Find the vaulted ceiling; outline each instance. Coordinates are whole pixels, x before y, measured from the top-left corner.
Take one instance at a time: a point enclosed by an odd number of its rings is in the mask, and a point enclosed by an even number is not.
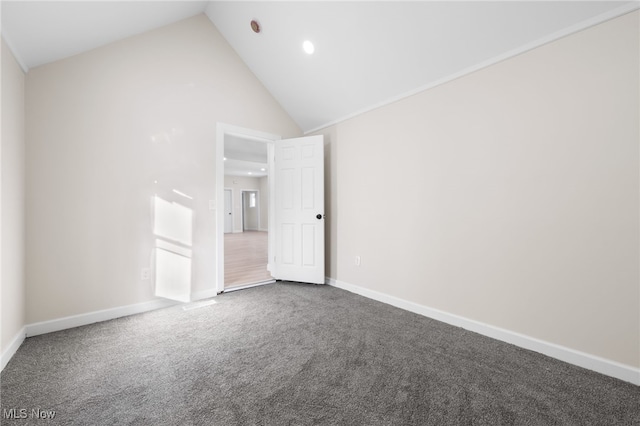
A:
[[[304,131],[308,132],[447,81],[574,32],[639,8],[639,1],[544,1],[450,2],[428,1],[396,2],[305,2],[111,1],[69,2],[47,1],[6,1],[2,2],[2,35],[25,70],[73,55],[204,12],[253,72]],[[313,54],[304,53],[302,45],[306,39],[316,46]],[[255,19],[262,29],[258,34],[249,25]]]
[[[530,2],[458,2],[417,1],[408,2],[212,2],[205,12],[253,72],[306,133],[429,87],[601,21],[618,8],[633,7],[633,3],[536,1]],[[315,45],[315,51],[311,56],[304,53],[302,45],[306,39]],[[249,23],[255,18],[263,28],[259,34],[252,33]]]

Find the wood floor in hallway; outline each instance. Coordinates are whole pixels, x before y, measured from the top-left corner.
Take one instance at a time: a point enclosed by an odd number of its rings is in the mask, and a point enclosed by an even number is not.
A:
[[[240,286],[267,281],[273,279],[267,269],[268,247],[268,236],[267,232],[259,231],[246,231],[241,233],[226,233],[224,242],[225,246],[224,252],[225,262],[225,289]]]

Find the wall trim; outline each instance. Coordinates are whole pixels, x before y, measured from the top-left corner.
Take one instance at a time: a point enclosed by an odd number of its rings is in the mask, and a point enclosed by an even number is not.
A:
[[[30,337],[63,330],[132,315],[151,311],[176,305],[183,303],[167,299],[157,299],[151,301],[81,314],[26,325],[16,335],[9,345],[2,353],[0,360],[0,372],[5,367],[24,341],[26,337]],[[192,293],[191,301],[196,301],[213,297],[218,294],[215,288]]]
[[[216,288],[211,288],[213,289],[209,289],[196,292],[192,293],[191,298],[192,302],[201,300],[206,299],[217,296],[218,293]]]
[[[489,337],[549,356],[556,359],[640,386],[640,369],[576,350],[511,331],[395,297],[373,290],[327,277],[326,284],[387,304]],[[55,319],[27,325],[20,330],[2,354],[0,360],[0,372],[5,367],[27,337],[63,330],[176,305],[180,302],[162,299]],[[216,288],[193,293],[192,301],[200,300],[216,296]]]
[[[542,340],[453,314],[405,300],[397,297],[327,277],[326,284],[384,303],[480,334],[489,337],[549,356],[556,359],[609,376],[640,386],[640,369]]]
[[[230,287],[232,288],[225,289],[224,293],[229,293],[235,291],[242,290],[259,286],[261,286],[275,283],[277,281],[274,279],[270,280],[269,280],[261,282],[250,284],[238,286]]]
[[[165,299],[157,299],[151,301],[91,312],[30,324],[26,325],[26,336],[29,337],[91,324],[154,310],[171,306],[181,303],[176,301]]]
[[[2,371],[17,351],[26,338],[26,327],[22,327],[22,329],[17,333],[8,346],[2,353],[0,360],[0,371]]]
[[[424,85],[384,100],[365,107],[357,111],[337,119],[304,131],[304,135],[308,135],[374,110],[396,102],[433,88],[514,57],[573,34],[592,27],[634,11],[640,8],[640,2],[634,1],[590,18],[523,45],[516,48],[493,57]]]
[[[172,306],[179,304],[183,304],[183,302],[160,298],[155,300],[129,305],[86,313],[40,322],[27,325],[25,333],[27,337],[58,331],[109,320],[127,316],[151,311]],[[217,296],[217,290],[214,288],[191,293],[191,302],[210,298]]]

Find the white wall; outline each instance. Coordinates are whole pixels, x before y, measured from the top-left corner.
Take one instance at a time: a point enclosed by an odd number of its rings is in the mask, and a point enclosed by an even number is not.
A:
[[[232,199],[233,207],[232,211],[233,217],[233,232],[243,232],[242,215],[242,190],[254,190],[261,191],[261,179],[253,177],[233,176],[225,176],[224,181],[224,189],[232,189]],[[260,192],[259,197],[262,198],[262,193]]]
[[[638,11],[562,39],[419,94],[359,116],[322,131],[331,138],[331,179],[340,183],[331,187],[330,206],[337,206],[337,218],[331,218],[329,275],[335,280],[439,310],[636,368],[640,367],[639,210],[639,54]],[[362,265],[354,266],[354,256],[361,256]]]
[[[153,300],[152,281],[140,281],[140,269],[150,264],[153,245],[151,197],[156,193],[170,200],[179,196],[171,191],[176,189],[193,197],[194,220],[193,243],[193,292],[211,290],[215,284],[215,212],[208,209],[208,201],[215,198],[215,123],[220,122],[288,137],[299,136],[300,130],[244,64],[204,14],[193,18],[79,55],[30,70],[26,82],[27,132],[27,322],[31,323]]]
[[[12,341],[23,338],[25,322],[24,306],[25,288],[24,266],[25,256],[24,200],[25,196],[25,115],[24,100],[25,76],[10,50],[2,39],[1,54],[1,149],[0,187],[1,201],[0,251],[1,255],[0,274],[0,310],[1,326],[0,353],[5,355],[7,350],[11,350]]]

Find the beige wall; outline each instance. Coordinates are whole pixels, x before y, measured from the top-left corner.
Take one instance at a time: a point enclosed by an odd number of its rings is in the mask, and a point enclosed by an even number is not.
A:
[[[639,54],[638,11],[562,39],[422,93],[345,121],[322,132],[331,137],[330,179],[339,180],[339,186],[330,185],[331,224],[329,273],[331,278],[635,367],[640,367],[639,211]],[[353,265],[356,254],[363,259],[360,267]]]
[[[193,239],[193,292],[212,289],[215,284],[215,212],[208,209],[208,202],[215,198],[215,123],[221,122],[287,137],[300,135],[300,130],[244,64],[203,14],[193,18],[76,56],[30,70],[27,76],[27,322],[31,323],[146,301],[153,298],[151,281],[140,281],[140,269],[149,265],[153,246],[151,197],[157,193],[170,200],[174,188],[193,197],[194,222]]]
[[[25,259],[25,229],[24,225],[25,171],[25,113],[24,102],[25,76],[5,42],[2,39],[1,54],[1,145],[0,152],[1,164],[0,183],[1,204],[0,250],[1,254],[0,277],[1,282],[0,295],[1,328],[0,353],[4,353],[13,339],[17,337],[25,325],[24,303],[25,291],[24,263]]]

